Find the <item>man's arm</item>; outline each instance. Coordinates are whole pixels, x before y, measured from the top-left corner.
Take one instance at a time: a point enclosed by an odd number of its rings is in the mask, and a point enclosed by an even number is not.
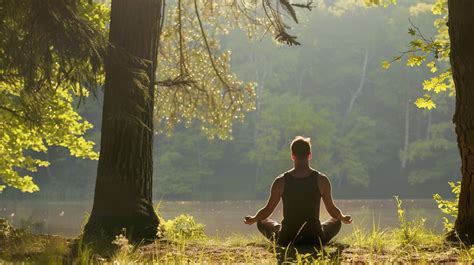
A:
[[[337,219],[346,224],[351,224],[352,220],[351,216],[347,215],[344,215],[339,208],[335,206],[332,196],[332,193],[331,184],[329,180],[326,176],[322,175],[321,178],[320,186],[322,198],[326,208],[331,217]]]
[[[268,200],[266,206],[259,210],[256,215],[252,216],[246,216],[244,220],[244,223],[251,225],[252,224],[259,221],[263,220],[267,218],[272,214],[279,202],[281,198],[283,191],[284,182],[282,177],[277,177],[274,181],[271,188],[271,192]]]

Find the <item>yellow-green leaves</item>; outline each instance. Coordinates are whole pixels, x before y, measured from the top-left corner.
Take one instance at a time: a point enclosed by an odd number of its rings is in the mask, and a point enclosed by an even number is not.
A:
[[[106,35],[106,24],[108,20],[108,8],[97,3],[91,4],[79,0],[74,6],[68,6],[69,2],[63,2],[64,6],[72,9],[48,6],[47,12],[39,13],[46,18],[36,19],[38,23],[32,26],[30,13],[38,12],[35,1],[9,1],[1,26],[0,35],[0,110],[0,192],[8,186],[26,192],[36,192],[40,189],[34,182],[32,173],[37,172],[38,168],[50,166],[44,155],[51,146],[65,147],[72,156],[91,159],[98,159],[98,154],[93,149],[94,143],[85,139],[82,135],[93,126],[85,120],[77,113],[73,103],[74,95],[88,96],[85,86],[94,86],[102,81],[102,49],[106,45],[102,42]]]
[[[72,98],[65,87],[59,86],[56,91],[45,90],[41,92],[41,101],[35,102],[34,111],[41,114],[39,120],[29,120],[30,114],[29,106],[19,103],[25,100],[25,96],[19,96],[24,86],[10,86],[4,83],[0,83],[1,90],[0,95],[0,175],[0,191],[9,186],[25,192],[34,192],[40,189],[33,181],[33,177],[26,172],[34,173],[41,167],[49,167],[49,162],[39,158],[41,153],[46,153],[49,146],[59,146],[69,149],[71,155],[82,158],[98,159],[98,154],[93,149],[94,143],[85,139],[82,135],[93,126],[81,118],[74,108]]]
[[[450,97],[451,96],[455,94],[454,86],[452,78],[452,75],[450,70],[449,70],[439,74],[439,75],[423,81],[423,89],[429,92],[434,92],[437,94],[443,92],[449,92]]]
[[[437,194],[432,195],[434,199],[437,203],[439,209],[445,214],[449,216],[453,219],[457,217],[458,213],[458,204],[460,193],[461,187],[461,183],[462,182],[459,181],[455,182],[448,182],[448,183],[451,188],[452,192],[455,196],[455,200],[448,200],[444,199],[441,195]],[[443,217],[444,222],[443,223],[445,231],[452,231],[454,228],[454,222],[453,222],[449,219],[447,217]]]
[[[418,66],[420,66],[426,58],[425,56],[419,56],[413,55],[409,57],[407,61],[407,66],[413,67]]]
[[[414,25],[408,30],[408,34],[414,38],[409,44],[409,49],[396,58],[406,57],[406,66],[415,67],[421,66],[427,60],[426,66],[433,74],[439,72],[439,67],[448,65],[449,59],[450,44],[447,23],[448,15],[447,0],[436,0],[434,4],[418,4],[414,6],[412,11],[422,11],[430,9],[432,14],[440,16],[434,20],[433,25],[436,28],[437,32],[434,38],[428,38]],[[443,92],[447,92],[449,96],[453,96],[455,92],[454,85],[452,78],[451,70],[449,69],[442,69],[441,73],[428,79],[423,81],[423,90],[437,94]],[[431,109],[437,107],[430,94],[425,94],[424,96],[416,100],[415,105],[420,108]],[[384,61],[381,66],[385,69],[390,68],[390,63],[396,61],[395,58],[392,62]]]
[[[415,101],[415,105],[419,108],[424,108],[430,110],[436,107],[436,105],[429,94],[425,94],[424,97],[420,98],[419,98]]]
[[[238,28],[247,29],[250,35],[254,35],[255,26],[241,10],[229,4],[225,5],[219,2],[208,2],[204,5],[196,4],[191,0],[182,0],[169,9],[161,37],[161,48],[158,65],[158,77],[164,81],[169,80],[170,86],[163,85],[157,89],[155,118],[159,122],[157,127],[159,132],[171,133],[175,124],[183,121],[187,127],[194,121],[200,122],[201,130],[210,138],[217,137],[223,139],[231,137],[232,129],[232,124],[235,120],[242,121],[245,113],[254,110],[255,91],[254,90],[255,84],[251,82],[245,83],[238,79],[236,75],[230,69],[231,52],[221,50],[219,37],[228,33],[231,29]],[[197,17],[195,12],[199,12],[199,20]]]
[[[387,7],[390,5],[394,5],[397,4],[397,0],[364,0],[363,2],[365,6],[370,7],[380,6]]]
[[[429,62],[426,66],[430,69],[430,72],[435,73],[438,69],[436,66],[436,65],[435,61],[433,61]]]

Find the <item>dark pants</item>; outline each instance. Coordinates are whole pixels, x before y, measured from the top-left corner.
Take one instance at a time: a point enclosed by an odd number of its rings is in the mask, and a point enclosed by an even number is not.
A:
[[[279,234],[281,229],[282,225],[276,221],[267,218],[257,223],[258,230],[268,239],[272,241],[278,241]],[[321,235],[321,240],[323,245],[327,244],[333,237],[337,235],[341,228],[341,221],[333,218],[331,218],[321,223],[323,235]]]

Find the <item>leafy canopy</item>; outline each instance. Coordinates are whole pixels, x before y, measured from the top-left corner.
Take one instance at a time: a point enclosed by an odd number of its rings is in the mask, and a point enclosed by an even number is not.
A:
[[[9,186],[25,192],[32,192],[40,190],[29,175],[40,167],[48,166],[49,162],[38,158],[38,153],[46,153],[50,146],[61,146],[69,149],[71,155],[83,158],[98,159],[98,155],[93,149],[93,142],[86,140],[82,135],[93,126],[82,119],[73,106],[74,96],[78,96],[80,101],[103,82],[103,64],[107,45],[106,38],[109,8],[103,5],[84,0],[65,1],[57,0],[34,1],[22,0],[4,0],[0,9],[0,56],[0,154],[3,158],[0,163],[0,191]],[[176,6],[170,9],[165,19],[167,23],[162,32],[159,67],[159,75],[163,79],[158,83],[156,109],[157,120],[168,125],[158,130],[171,132],[174,125],[184,119],[187,126],[194,118],[202,122],[202,130],[210,137],[229,138],[233,119],[243,119],[244,113],[254,109],[254,84],[241,82],[230,70],[230,51],[220,52],[217,36],[244,25],[248,27],[250,36],[257,27],[272,34],[278,42],[297,45],[296,37],[289,35],[280,12],[280,7],[297,23],[295,10],[287,0],[272,2],[265,0],[235,1],[207,1],[202,4],[196,0],[178,0]],[[300,6],[310,9],[309,4]]]
[[[75,109],[73,96],[87,96],[89,89],[101,81],[101,66],[105,32],[105,22],[108,15],[107,9],[98,4],[89,4],[82,1],[19,1],[8,0],[1,3],[0,14],[2,21],[0,32],[0,156],[0,192],[8,186],[27,192],[39,191],[38,187],[32,180],[31,173],[37,171],[39,167],[49,166],[49,162],[39,158],[39,153],[46,153],[49,146],[59,146],[67,148],[72,156],[93,159],[98,159],[98,154],[93,149],[94,143],[85,139],[82,135],[93,126],[82,119]]]
[[[231,138],[232,132],[232,124],[234,120],[243,121],[245,113],[255,109],[255,83],[241,81],[230,69],[231,50],[221,50],[220,38],[235,29],[243,29],[251,40],[262,37],[268,32],[272,34],[277,42],[292,45],[299,45],[295,37],[288,34],[287,30],[288,26],[284,25],[281,9],[290,16],[293,21],[298,22],[294,8],[287,0],[281,0],[273,2],[265,0],[256,0],[238,1],[234,0],[214,1],[178,0],[175,5],[171,6],[166,14],[160,44],[158,75],[160,80],[156,98],[156,113],[155,117],[158,122],[158,131],[170,134],[177,123],[184,122],[188,128],[195,119],[201,124],[201,130],[210,138],[217,137],[221,139]],[[311,2],[295,6],[310,9]]]

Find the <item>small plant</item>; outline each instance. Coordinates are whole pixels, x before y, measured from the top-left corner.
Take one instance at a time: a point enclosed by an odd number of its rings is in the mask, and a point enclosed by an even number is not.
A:
[[[134,248],[129,242],[129,241],[126,236],[125,233],[117,235],[113,241],[112,240],[112,244],[116,245],[118,248],[114,256],[113,257],[114,264],[132,264],[137,262],[139,260],[135,256],[133,252]]]
[[[295,249],[295,258],[296,264],[310,264],[312,260],[314,260],[312,256],[312,253],[299,253],[297,249]]]
[[[438,204],[438,208],[445,214],[451,216],[455,220],[458,214],[458,205],[461,187],[461,182],[459,181],[457,182],[448,182],[448,183],[451,188],[452,192],[455,196],[455,200],[448,200],[444,199],[438,194],[434,194],[433,197],[437,204]],[[443,217],[443,223],[445,231],[452,231],[454,228],[454,224],[449,218],[445,217]]]
[[[13,236],[15,234],[15,230],[11,224],[5,219],[1,219],[0,217],[0,240],[6,240]]]
[[[396,239],[400,247],[404,248],[407,247],[411,247],[415,249],[419,248],[421,246],[429,246],[440,245],[442,241],[442,236],[436,235],[425,227],[426,218],[417,218],[411,221],[407,221],[405,213],[406,213],[402,206],[402,200],[395,196],[397,206],[397,210],[400,226],[399,228],[394,230],[395,239]]]
[[[378,225],[377,226],[374,221],[373,224],[372,229],[368,232],[359,228],[354,225],[354,230],[352,234],[346,239],[347,242],[351,242],[352,245],[363,248],[368,249],[370,253],[376,254],[385,251],[387,247],[388,243],[388,238],[387,234],[385,230],[381,230]]]
[[[129,244],[129,240],[122,234],[116,236],[112,243],[113,244],[117,246],[118,246],[120,252],[129,253],[131,252],[133,248],[132,245]]]
[[[78,244],[78,251],[77,256],[73,263],[73,264],[78,265],[84,265],[91,264],[93,257],[93,253],[91,248],[86,244],[82,242],[82,238]]]
[[[171,239],[175,240],[188,239],[193,239],[197,240],[206,238],[204,231],[205,224],[197,223],[192,216],[188,215],[180,215],[172,219],[167,221],[163,221],[161,226],[159,230],[163,233],[165,237]]]
[[[470,247],[463,244],[462,244],[460,248],[459,249],[459,261],[463,264],[473,264],[474,256],[474,247]]]

